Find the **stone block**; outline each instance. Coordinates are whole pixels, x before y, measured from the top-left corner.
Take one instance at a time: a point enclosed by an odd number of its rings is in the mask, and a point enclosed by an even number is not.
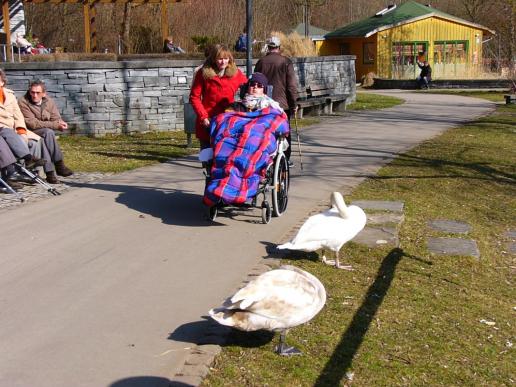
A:
[[[159,75],[158,70],[136,70],[130,69],[129,72],[129,76],[132,77],[138,76],[147,77],[158,77]]]
[[[108,92],[112,92],[125,91],[128,87],[126,83],[116,82],[107,82],[104,86],[104,90]]]
[[[403,214],[398,213],[386,212],[388,213],[383,212],[379,213],[373,213],[367,215],[367,225],[392,224],[398,224],[402,222],[404,218]]]
[[[82,71],[70,71],[67,75],[68,78],[73,79],[85,79],[87,78],[87,74]]]
[[[175,71],[173,68],[159,68],[158,71],[158,75],[161,77],[169,77],[174,75]]]
[[[162,97],[161,90],[144,90],[143,93],[144,96],[147,97]]]
[[[173,97],[166,97],[160,96],[158,100],[160,106],[161,105],[175,105],[179,103],[178,99],[180,99],[177,96]]]
[[[146,87],[150,87],[159,86],[160,84],[160,78],[157,76],[144,76],[143,78],[144,86]]]
[[[106,79],[122,78],[123,76],[123,72],[119,70],[115,70],[111,71],[106,71],[105,73]]]
[[[471,226],[464,222],[455,221],[451,220],[433,220],[428,222],[428,227],[436,231],[440,231],[450,233],[466,234],[471,230]]]
[[[506,237],[511,238],[515,238],[516,240],[516,230],[508,230],[505,234]]]
[[[105,83],[106,79],[105,73],[104,72],[98,73],[90,73],[90,71],[87,75],[88,83]]]
[[[82,90],[82,86],[78,84],[64,84],[63,89],[68,92],[79,92]]]
[[[510,254],[515,255],[516,253],[516,242],[509,242],[507,245],[507,252]]]
[[[125,118],[125,114],[121,113],[114,112],[110,112],[109,115],[110,122],[111,121],[124,121],[126,117]]]
[[[441,255],[453,255],[470,256],[478,258],[481,257],[475,240],[471,240],[459,238],[428,238],[428,242],[427,246],[429,251],[434,254]]]
[[[365,210],[383,211],[402,212],[404,208],[404,203],[399,201],[386,201],[364,200],[355,201],[350,204],[355,205]]]
[[[83,119],[87,121],[106,121],[109,117],[109,115],[105,113],[95,112],[97,113],[90,113],[84,114]]]
[[[131,99],[129,102],[129,107],[131,108],[138,109],[151,108],[151,104],[150,100],[136,99],[135,100]]]
[[[182,96],[186,93],[182,90],[174,89],[165,89],[163,90],[162,91],[162,96]]]
[[[92,84],[85,84],[81,86],[81,92],[87,93],[89,92],[93,92],[104,91],[104,84],[102,83],[96,83]]]
[[[356,243],[364,245],[371,248],[387,245],[387,246],[398,247],[399,245],[398,232],[395,227],[383,227],[379,228],[366,226],[352,241]]]
[[[160,88],[167,87],[171,85],[170,78],[171,77],[160,77],[159,80],[159,86]]]

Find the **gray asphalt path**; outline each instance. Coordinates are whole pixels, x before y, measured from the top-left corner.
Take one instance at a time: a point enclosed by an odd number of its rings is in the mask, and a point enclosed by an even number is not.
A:
[[[382,111],[355,113],[345,117],[325,119],[322,124],[302,130],[304,171],[300,173],[298,156],[293,157],[298,167],[293,170],[289,207],[285,215],[267,225],[261,225],[259,212],[236,213],[229,217],[219,217],[215,225],[204,220],[201,199],[203,179],[195,158],[177,160],[121,174],[52,198],[0,213],[0,233],[2,244],[0,256],[0,386],[29,386],[50,387],[109,386],[119,381],[144,376],[169,378],[180,369],[202,326],[202,318],[211,307],[216,306],[238,286],[254,264],[266,255],[266,244],[281,242],[294,225],[300,222],[317,203],[328,200],[330,192],[339,188],[346,192],[399,153],[451,127],[488,112],[494,105],[480,100],[454,96],[395,93],[408,101],[404,105]]]

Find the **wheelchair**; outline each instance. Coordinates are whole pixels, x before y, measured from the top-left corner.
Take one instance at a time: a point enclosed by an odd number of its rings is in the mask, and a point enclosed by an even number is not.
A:
[[[223,201],[208,207],[208,218],[213,222],[217,217],[219,212],[231,207],[244,208],[257,208],[261,210],[261,219],[263,224],[267,224],[271,221],[272,217],[279,217],[286,211],[288,203],[288,194],[290,186],[290,173],[289,164],[284,152],[289,146],[285,136],[279,136],[277,139],[277,149],[273,156],[272,162],[267,165],[265,175],[260,181],[256,194],[245,203],[241,204],[228,203]],[[206,186],[210,181],[211,161],[205,164]]]

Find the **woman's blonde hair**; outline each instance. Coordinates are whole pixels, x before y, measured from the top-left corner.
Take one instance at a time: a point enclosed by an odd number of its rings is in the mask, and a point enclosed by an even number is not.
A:
[[[214,69],[218,69],[217,62],[216,64],[217,59],[222,58],[228,58],[229,60],[229,66],[233,65],[234,63],[234,59],[232,54],[228,47],[224,45],[218,45],[214,47],[214,48],[210,53],[207,59],[207,65],[212,68]]]

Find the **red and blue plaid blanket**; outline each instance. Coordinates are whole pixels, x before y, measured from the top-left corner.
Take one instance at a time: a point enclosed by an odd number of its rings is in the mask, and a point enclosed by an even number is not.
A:
[[[269,107],[255,112],[229,112],[218,115],[212,123],[210,129],[212,147],[214,151],[214,157],[209,180],[206,185],[203,202],[207,205],[211,206],[221,202],[228,204],[241,204],[257,195],[260,180],[265,176],[266,168],[272,161],[272,156],[277,149],[276,136],[289,134],[289,123],[284,112]]]

